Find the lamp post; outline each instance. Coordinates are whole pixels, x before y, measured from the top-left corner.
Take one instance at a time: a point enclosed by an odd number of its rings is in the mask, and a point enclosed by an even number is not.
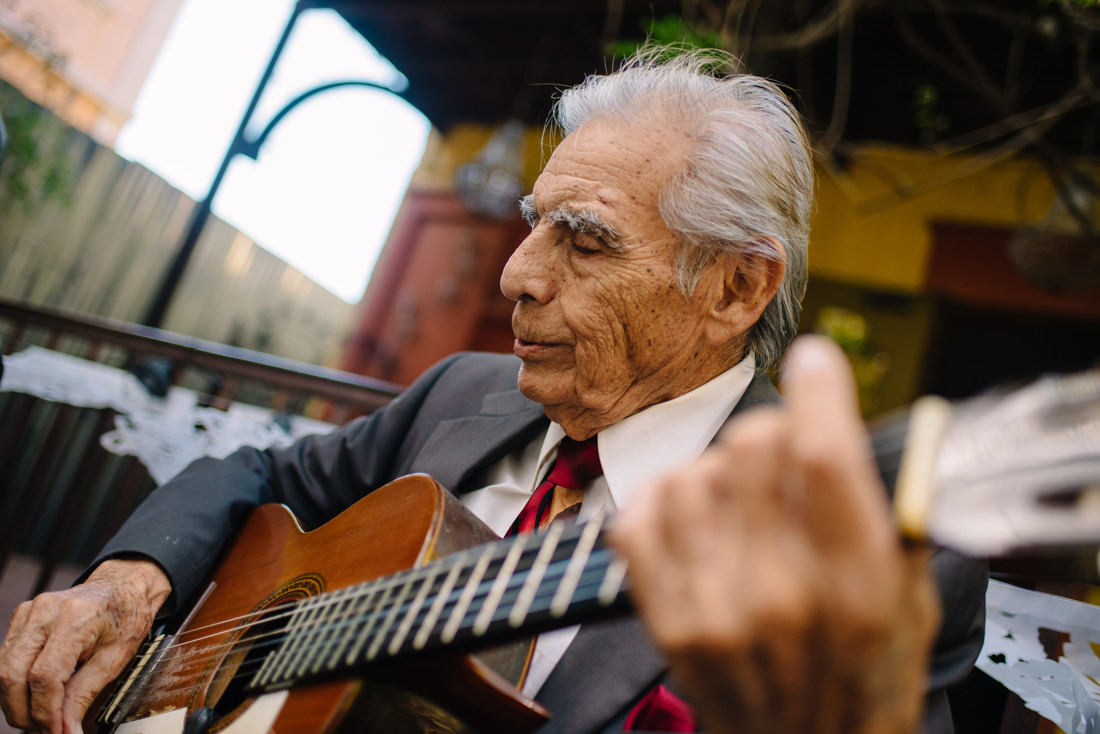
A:
[[[310,89],[291,100],[270,120],[262,132],[254,138],[248,138],[246,130],[295,25],[302,12],[312,6],[315,0],[299,0],[295,6],[215,176],[205,197],[198,202],[190,217],[184,236],[169,267],[162,278],[153,300],[140,323],[152,327],[160,327],[168,307],[177,289],[200,236],[211,215],[213,201],[235,156],[244,155],[257,160],[262,146],[272,131],[293,109],[306,100],[318,94],[339,88],[355,86],[377,89],[402,97],[400,93],[388,86],[367,80],[345,80],[326,83]]]

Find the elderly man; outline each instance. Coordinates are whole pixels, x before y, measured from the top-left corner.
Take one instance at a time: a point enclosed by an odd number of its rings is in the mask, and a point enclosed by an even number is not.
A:
[[[815,533],[802,509],[787,518],[781,475],[797,470],[808,494],[816,477],[862,497],[877,487],[864,468],[832,472],[795,451],[790,461],[777,460],[798,411],[768,413],[730,430],[704,455],[724,424],[753,406],[774,404],[779,398],[764,373],[776,366],[794,334],[805,274],[813,182],[810,149],[795,110],[776,86],[751,76],[712,77],[697,56],[662,64],[642,58],[562,94],[557,116],[567,134],[521,207],[533,229],[504,268],[501,288],[514,302],[515,356],[457,355],[431,369],[390,406],[329,435],[271,451],[241,450],[225,461],[200,460],[157,491],[104,550],[84,584],[18,608],[0,657],[1,700],[10,723],[50,731],[72,731],[94,695],[124,664],[154,619],[191,597],[245,514],[260,502],[284,502],[309,526],[318,526],[367,493],[406,473],[433,475],[499,534],[538,526],[560,509],[586,516],[628,507],[641,486],[652,487],[628,526],[654,532],[658,558],[624,537],[623,548],[637,563],[641,606],[683,676],[686,690],[666,677],[665,663],[634,619],[542,634],[524,685],[555,717],[541,731],[695,730],[695,716],[679,695],[697,700],[715,730],[733,716],[761,731],[759,714],[802,694],[818,704],[824,731],[910,731],[920,710],[931,605],[909,603],[929,590],[921,575],[902,581],[912,565],[881,516],[835,508],[836,527]],[[743,601],[723,594],[694,610],[697,596],[687,596],[677,612],[661,608],[664,591],[687,590],[692,579],[670,580],[665,572],[693,556],[677,538],[724,538],[728,528],[685,526],[715,499],[728,511],[731,494],[768,511],[702,514],[731,521],[742,541],[735,558],[710,557],[708,569],[746,583]],[[933,666],[933,693],[965,674],[980,644],[981,570],[958,583]],[[542,483],[549,473],[579,456],[597,469],[571,489]],[[755,642],[747,649],[704,622],[725,607]],[[856,449],[826,456],[848,464],[865,462],[857,430],[835,433]],[[794,389],[793,406],[814,405],[812,380]],[[841,689],[806,677],[844,670]],[[867,591],[889,594],[861,609],[849,602]],[[827,579],[890,582],[830,589]],[[821,434],[820,403],[806,415]],[[674,510],[665,521],[652,511],[664,503]],[[857,573],[814,575],[837,565]],[[812,540],[797,547],[781,539],[802,535]],[[788,523],[782,536],[765,533],[779,522]],[[728,708],[730,690],[747,705]],[[820,603],[840,593],[846,604]]]

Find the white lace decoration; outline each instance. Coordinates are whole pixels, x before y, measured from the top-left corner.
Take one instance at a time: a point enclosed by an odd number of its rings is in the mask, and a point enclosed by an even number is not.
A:
[[[277,423],[275,411],[241,403],[232,403],[227,411],[200,406],[198,392],[173,385],[164,399],[151,396],[133,375],[120,369],[38,347],[32,346],[4,358],[4,371],[0,390],[24,393],[48,400],[81,407],[114,409],[118,414],[115,418],[115,429],[100,437],[103,449],[119,455],[134,455],[145,466],[156,483],[162,484],[199,457],[224,458],[243,445],[261,448],[288,444],[301,436],[331,431],[335,425],[299,416],[289,416],[290,432]]]
[[[985,643],[976,666],[1020,696],[1028,707],[1056,724],[1067,734],[1092,734],[1100,731],[1100,643],[1100,608],[1065,598],[1024,589],[995,581],[990,581],[987,598]],[[1052,649],[1049,655],[1039,636],[1041,629],[1069,636],[1059,650]]]

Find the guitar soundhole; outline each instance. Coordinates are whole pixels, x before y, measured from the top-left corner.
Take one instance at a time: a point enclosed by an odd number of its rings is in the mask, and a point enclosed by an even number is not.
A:
[[[250,694],[246,693],[246,687],[261,666],[268,652],[273,646],[270,641],[280,637],[290,615],[280,613],[277,605],[256,624],[252,625],[233,645],[229,653],[222,661],[215,672],[207,689],[204,704],[216,712],[219,719],[236,710],[249,700]]]
[[[204,707],[214,710],[218,724],[215,729],[223,727],[242,713],[254,696],[247,687],[262,665],[267,655],[276,649],[291,616],[288,604],[322,593],[324,589],[324,580],[316,574],[307,574],[291,580],[274,591],[252,610],[253,620],[250,624],[239,626],[223,643],[229,647],[228,653],[219,661],[210,677],[200,700],[192,699],[187,707],[192,711]]]

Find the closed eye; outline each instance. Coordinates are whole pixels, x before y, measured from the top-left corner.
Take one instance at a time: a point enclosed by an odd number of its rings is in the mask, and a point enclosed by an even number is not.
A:
[[[576,252],[583,255],[589,255],[596,254],[601,251],[599,249],[587,247],[581,244],[576,240],[572,240],[571,245],[572,249]]]
[[[603,239],[588,232],[572,230],[568,237],[568,241],[572,250],[582,255],[592,255],[597,254],[606,250],[608,246]]]

